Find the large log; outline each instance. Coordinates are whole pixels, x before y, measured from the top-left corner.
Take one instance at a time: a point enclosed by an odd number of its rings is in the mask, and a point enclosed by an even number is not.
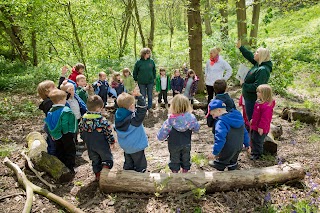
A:
[[[275,142],[275,138],[279,138],[283,133],[282,126],[280,125],[274,126],[276,125],[271,124],[270,131],[266,137],[263,146],[264,154],[268,154],[275,155],[277,154],[277,149],[278,145],[276,141]]]
[[[219,172],[218,171],[212,172],[173,173],[140,173],[133,171],[111,171],[107,169],[103,169],[101,173],[99,185],[101,190],[107,193],[116,192],[130,192],[153,193],[180,192],[189,191],[198,188],[205,188],[207,192],[228,191],[241,188],[262,187],[266,185],[272,185],[304,179],[305,173],[303,168],[298,162],[293,164],[287,164],[279,165],[263,168],[256,168],[248,170],[242,170]]]
[[[298,120],[304,123],[313,124],[317,126],[319,126],[320,124],[320,115],[308,109],[298,108],[284,108],[281,114],[281,118],[289,121],[293,121]]]
[[[70,181],[73,177],[74,176],[66,166],[56,157],[47,153],[47,144],[45,140],[42,135],[38,132],[32,132],[28,134],[26,138],[29,150],[28,155],[34,165],[35,169],[46,172],[57,181],[59,182],[63,182]]]

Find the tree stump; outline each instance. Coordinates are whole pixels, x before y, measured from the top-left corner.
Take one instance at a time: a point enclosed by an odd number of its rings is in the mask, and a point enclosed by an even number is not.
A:
[[[278,138],[283,134],[282,126],[280,125],[274,126],[276,125],[271,124],[270,131],[266,137],[263,146],[264,154],[268,154],[275,155],[277,154],[277,149],[278,145],[276,141],[273,139]]]
[[[59,182],[63,182],[70,181],[73,177],[73,175],[69,169],[56,157],[47,153],[47,144],[45,140],[42,135],[38,132],[30,132],[26,138],[29,150],[28,155],[34,165],[35,169],[46,172],[57,181]]]
[[[303,167],[298,162],[293,164],[285,164],[278,166],[279,165],[263,168],[256,168],[248,170],[240,170],[220,172],[219,171],[209,172],[176,173],[140,173],[133,171],[114,171],[107,169],[103,169],[101,173],[99,185],[101,190],[106,193],[123,192],[157,193],[178,192],[184,192],[199,188],[205,188],[207,192],[228,191],[236,189],[258,187],[262,187],[266,185],[271,185],[284,183],[290,181],[294,181],[303,179],[305,175]]]

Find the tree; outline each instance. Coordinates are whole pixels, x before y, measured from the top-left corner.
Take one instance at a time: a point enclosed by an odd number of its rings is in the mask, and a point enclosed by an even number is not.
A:
[[[153,47],[154,37],[155,24],[154,11],[154,7],[153,0],[149,0],[149,4],[150,16],[150,32],[148,40],[148,46],[152,51]]]
[[[204,82],[204,78],[202,68],[202,29],[200,11],[200,0],[189,0],[188,3],[188,14],[187,12],[188,20],[188,32],[189,38],[188,36],[189,44],[189,45],[190,68],[194,70],[200,80],[198,86],[198,92],[203,92],[205,87]]]
[[[143,33],[141,24],[138,10],[137,5],[137,0],[133,0],[134,4],[135,12],[136,21],[138,26],[138,28],[140,35],[142,43],[142,46],[145,47],[146,47],[146,44],[145,39]]]
[[[209,0],[205,0],[205,11],[204,15],[205,29],[205,33],[208,35],[212,35],[212,31],[210,19],[210,4]]]
[[[228,0],[220,0],[219,8],[220,16],[221,16],[220,25],[221,39],[224,40],[228,38]]]
[[[126,7],[126,8],[123,14],[123,20],[121,28],[121,34],[119,44],[120,48],[119,49],[119,58],[123,57],[124,51],[127,44],[127,39],[129,28],[131,24],[131,20],[133,8],[133,4],[132,0],[128,0],[128,2],[123,1]]]
[[[236,0],[236,6],[237,20],[238,38],[240,40],[242,40],[242,44],[244,44],[244,45],[248,43],[247,40],[247,32],[246,15],[246,9],[245,0]]]
[[[260,8],[261,4],[260,0],[254,0],[253,6],[252,23],[251,27],[250,38],[249,42],[250,46],[255,46],[257,42],[257,38],[258,30],[259,20]]]

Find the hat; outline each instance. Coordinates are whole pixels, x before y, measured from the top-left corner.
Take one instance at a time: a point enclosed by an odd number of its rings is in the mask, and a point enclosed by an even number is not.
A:
[[[223,101],[217,99],[213,99],[213,101],[212,99],[208,105],[208,112],[206,116],[207,118],[210,114],[210,111],[215,109],[222,108],[226,108],[226,106]]]

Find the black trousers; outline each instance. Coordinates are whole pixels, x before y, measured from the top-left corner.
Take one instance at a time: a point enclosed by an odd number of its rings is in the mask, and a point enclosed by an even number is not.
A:
[[[181,146],[171,146],[169,145],[168,147],[170,155],[170,159],[169,166],[170,170],[175,171],[179,171],[180,169],[180,167],[187,170],[190,170],[191,165],[190,161],[191,159],[190,157],[191,145]]]
[[[158,95],[158,103],[161,103],[162,101],[162,97],[164,100],[165,104],[168,104],[167,95],[167,91],[165,90],[161,90]]]
[[[102,170],[102,166],[105,165],[109,167],[111,169],[113,166],[113,158],[109,144],[107,141],[100,142],[98,141],[86,141],[88,152],[89,157],[92,162],[92,168],[94,173],[97,173],[101,171]]]
[[[252,153],[252,155],[261,156],[263,153],[263,145],[265,138],[267,134],[264,134],[260,135],[257,131],[253,130],[251,132]]]
[[[213,86],[210,86],[206,85],[207,92],[208,96],[208,105],[213,98],[214,94],[214,90]]]
[[[76,151],[74,137],[74,133],[66,133],[68,134],[63,134],[63,135],[60,139],[55,141],[56,145],[56,155],[60,161],[66,165],[70,170],[74,172],[75,161]]]
[[[134,153],[130,154],[124,153],[125,160],[123,168],[125,170],[134,170],[138,172],[145,172],[147,167],[147,163],[145,155],[144,150],[141,150],[141,151]]]

